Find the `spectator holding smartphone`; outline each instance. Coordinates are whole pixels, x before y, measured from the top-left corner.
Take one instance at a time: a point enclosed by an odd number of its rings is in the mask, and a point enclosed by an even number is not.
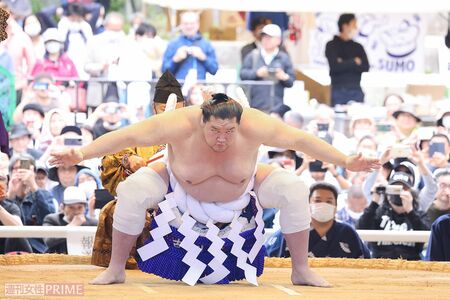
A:
[[[10,183],[9,181],[7,199],[15,203],[20,208],[21,214],[21,220],[24,225],[42,225],[45,216],[55,212],[52,195],[47,191],[39,188],[35,179],[35,160],[30,156],[25,154],[13,156],[10,161],[9,168]],[[46,247],[42,239],[34,238],[29,239],[33,252],[44,253],[46,249]]]
[[[428,168],[433,171],[439,168],[445,168],[450,167],[449,159],[450,153],[450,141],[448,135],[439,133],[433,136],[430,140],[429,147],[429,159],[430,157]]]
[[[419,210],[419,201],[417,193],[413,188],[413,178],[409,174],[402,172],[395,172],[392,176],[387,186],[385,185],[373,186],[371,196],[372,201],[369,206],[365,209],[357,224],[357,229],[395,231],[429,230],[430,226],[425,212]],[[372,252],[372,257],[377,258],[401,258],[409,260],[419,260],[423,247],[423,243],[407,242],[372,242],[368,244]]]
[[[76,186],[70,186],[64,192],[64,198],[62,204],[62,210],[59,212],[47,215],[43,222],[43,226],[96,226],[98,221],[85,215],[87,207],[87,200],[85,192]],[[65,238],[45,238],[44,241],[48,248],[47,253],[54,253],[67,254],[67,246]]]

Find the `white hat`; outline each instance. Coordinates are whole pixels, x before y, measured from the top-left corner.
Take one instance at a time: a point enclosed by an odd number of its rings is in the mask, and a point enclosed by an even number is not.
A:
[[[43,36],[44,43],[50,41],[64,42],[63,41],[63,40],[60,33],[59,33],[58,29],[54,28],[49,28],[43,33],[42,38]]]
[[[282,35],[282,32],[279,26],[275,24],[268,24],[264,26],[261,32],[261,34],[265,34],[272,37],[279,37],[279,39]]]
[[[69,186],[64,190],[63,203],[63,204],[67,205],[80,203],[87,204],[87,201],[86,194],[83,190],[78,187],[74,186]]]

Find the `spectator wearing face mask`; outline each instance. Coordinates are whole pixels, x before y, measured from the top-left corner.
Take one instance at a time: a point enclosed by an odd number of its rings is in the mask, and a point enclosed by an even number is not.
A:
[[[44,41],[41,35],[44,31],[42,27],[41,22],[38,15],[32,14],[24,18],[23,25],[23,29],[26,34],[30,37],[32,42],[36,58],[42,60],[45,54],[45,50]]]
[[[73,186],[67,188],[64,193],[64,199],[63,199],[61,212],[50,214],[46,216],[43,222],[44,226],[97,226],[97,221],[85,215],[87,207],[87,201],[85,193],[78,187]],[[45,238],[44,241],[48,248],[47,253],[54,253],[67,254],[67,243],[65,238]]]
[[[86,11],[83,5],[79,3],[70,3],[67,8],[67,15],[62,17],[58,24],[58,30],[64,42],[64,50],[74,63],[78,73],[83,78],[88,76],[84,71],[84,66],[87,60],[87,45],[93,37],[92,29],[88,22],[86,22],[84,18],[86,14]]]
[[[88,198],[87,215],[91,218],[98,219],[99,209],[95,210],[95,193],[94,193],[96,189],[103,189],[103,187],[99,176],[90,170],[91,169],[85,168],[87,169],[82,169],[76,174],[75,181],[75,185],[82,190],[86,195],[87,200]]]
[[[310,187],[310,196],[309,196],[311,215],[311,226],[309,238],[309,257],[334,257],[357,258],[370,258],[369,251],[356,232],[350,225],[338,222],[335,219],[338,192],[334,186],[325,182],[318,182]],[[289,257],[289,249],[286,248],[286,244],[280,230],[266,242],[267,256]]]
[[[354,14],[342,14],[339,18],[338,23],[339,31],[339,35],[335,35],[333,40],[327,43],[325,53],[329,64],[331,81],[331,106],[339,105],[347,104],[349,101],[364,102],[364,94],[360,86],[361,74],[369,71],[369,63],[363,46],[353,40],[356,36],[358,32],[356,18]]]
[[[60,34],[56,28],[48,28],[43,34],[43,39],[45,47],[45,54],[43,58],[38,60],[37,61],[32,71],[31,75],[34,76],[40,73],[44,72],[50,74],[54,77],[57,77],[70,79],[74,79],[78,78],[78,73],[74,63],[64,51],[63,40]]]
[[[404,232],[412,230],[429,230],[430,227],[428,218],[425,212],[419,210],[419,200],[416,191],[413,190],[413,179],[411,175],[404,172],[396,172],[390,177],[389,185],[379,186],[372,187],[372,201],[364,211],[357,224],[358,229],[391,231]],[[369,247],[372,251],[372,257],[377,258],[401,258],[409,260],[419,260],[423,247],[423,243],[409,242],[370,242]]]
[[[348,224],[353,227],[355,227],[355,225],[363,213],[368,204],[366,199],[363,194],[362,187],[357,185],[353,185],[347,192],[347,196],[345,200],[345,206],[337,211],[336,219],[340,221]]]

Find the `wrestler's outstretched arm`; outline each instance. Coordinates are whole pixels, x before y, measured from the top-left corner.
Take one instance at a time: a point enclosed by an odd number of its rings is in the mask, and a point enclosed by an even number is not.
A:
[[[191,126],[187,116],[193,108],[185,108],[157,115],[137,123],[108,133],[99,137],[89,144],[77,149],[67,149],[52,152],[49,164],[53,166],[66,166],[75,165],[84,160],[102,156],[113,153],[128,147],[143,147],[152,145],[169,144],[181,137],[185,137],[192,133]]]
[[[297,129],[288,125],[277,119],[271,117],[255,109],[246,109],[242,119],[246,120],[242,129],[252,136],[260,139],[263,144],[270,146],[299,151],[322,161],[332,163],[346,168],[351,171],[370,171],[380,167],[380,163],[378,158],[372,158],[364,157],[360,154],[351,156],[347,156],[331,145],[319,138],[305,131]]]

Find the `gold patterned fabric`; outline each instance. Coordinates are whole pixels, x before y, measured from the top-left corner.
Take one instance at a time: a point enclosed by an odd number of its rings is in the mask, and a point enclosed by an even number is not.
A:
[[[165,146],[152,146],[150,147],[127,148],[115,154],[103,157],[102,164],[101,180],[103,185],[112,195],[116,196],[116,191],[117,185],[125,179],[128,175],[132,173],[130,169],[125,168],[122,163],[125,156],[136,155],[142,157],[145,161],[149,161],[152,156],[162,150]],[[94,242],[91,264],[99,266],[107,267],[111,258],[112,240],[112,232],[113,216],[117,200],[114,200],[105,205],[101,211],[99,216],[99,220]],[[136,247],[142,246],[144,241],[149,237],[149,227],[151,220],[150,212],[146,213],[146,223],[142,232],[137,241],[136,245],[131,251],[126,264],[126,269],[137,269],[137,264],[134,258],[136,254]]]

